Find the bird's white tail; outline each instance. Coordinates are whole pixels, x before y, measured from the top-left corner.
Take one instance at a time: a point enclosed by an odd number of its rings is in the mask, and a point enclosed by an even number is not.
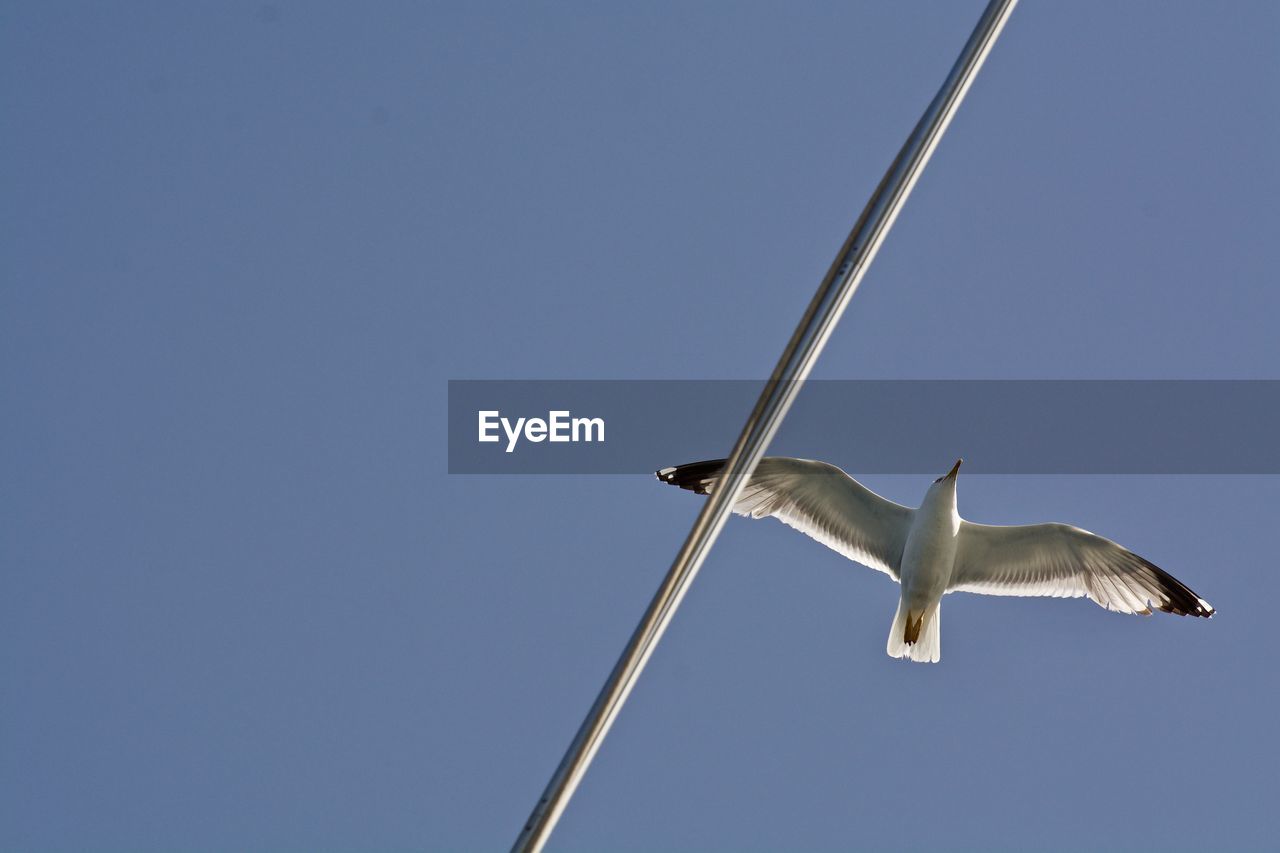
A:
[[[922,610],[910,610],[900,599],[887,643],[887,655],[896,658],[905,657],[918,662],[938,662],[940,658],[940,600]]]

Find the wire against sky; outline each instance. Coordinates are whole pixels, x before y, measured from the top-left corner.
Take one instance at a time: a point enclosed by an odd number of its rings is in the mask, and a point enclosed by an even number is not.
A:
[[[513,846],[518,853],[541,850],[719,534],[737,498],[811,370],[837,323],[1012,11],[1017,0],[990,0],[949,74],[876,189],[824,279],[777,364],[726,463],[720,485],[702,509],[673,564]]]

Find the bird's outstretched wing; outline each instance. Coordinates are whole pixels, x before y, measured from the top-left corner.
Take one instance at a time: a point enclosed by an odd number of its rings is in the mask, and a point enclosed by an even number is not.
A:
[[[958,537],[956,560],[948,591],[960,591],[992,595],[1017,596],[1087,597],[1107,609],[1125,613],[1150,614],[1152,606],[1166,612],[1203,617],[1212,616],[1215,608],[1178,580],[1150,562],[1107,539],[1069,525],[1053,523],[1018,526],[991,526],[962,521]]]
[[[772,516],[849,558],[881,571],[898,581],[901,557],[914,510],[877,495],[834,466],[823,462],[782,457],[767,457],[761,460],[733,508],[735,513],[756,518]],[[711,494],[725,462],[721,459],[666,468],[655,473],[659,480],[701,494]]]

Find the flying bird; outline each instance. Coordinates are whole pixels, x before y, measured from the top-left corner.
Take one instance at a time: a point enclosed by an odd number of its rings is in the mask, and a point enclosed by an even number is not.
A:
[[[920,662],[937,662],[940,658],[940,607],[942,595],[957,591],[1007,596],[1087,597],[1106,609],[1122,613],[1150,615],[1152,607],[1173,614],[1211,618],[1215,608],[1170,574],[1111,540],[1060,522],[1001,527],[962,520],[957,511],[956,484],[962,459],[932,484],[919,508],[912,509],[879,496],[833,465],[819,461],[769,456],[761,460],[732,510],[753,519],[773,516],[848,558],[883,572],[901,585],[900,599],[887,642],[888,655]],[[655,473],[660,481],[705,495],[713,491],[726,461],[722,459],[665,468]]]

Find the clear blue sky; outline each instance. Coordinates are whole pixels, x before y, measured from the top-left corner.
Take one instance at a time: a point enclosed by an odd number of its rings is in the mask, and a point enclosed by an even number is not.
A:
[[[765,376],[851,222],[966,38],[982,2],[742,4],[9,3],[0,26],[0,117],[4,135],[0,312],[0,849],[503,850],[515,835],[686,532],[698,500],[641,477],[447,477],[444,385],[449,378],[756,378]],[[883,654],[897,588],[773,522],[731,522],[555,835],[555,850],[1254,848],[1273,843],[1277,748],[1275,477],[961,477],[961,512],[980,522],[1066,520],[1111,536],[1168,568],[1220,608],[1212,622],[1115,616],[1085,602],[948,597],[941,665],[913,667]],[[1280,13],[1274,3],[1024,3],[1016,13],[817,369],[820,377],[1277,378]],[[870,477],[870,486],[915,503],[928,478]],[[841,463],[841,435],[825,446],[787,449]]]

